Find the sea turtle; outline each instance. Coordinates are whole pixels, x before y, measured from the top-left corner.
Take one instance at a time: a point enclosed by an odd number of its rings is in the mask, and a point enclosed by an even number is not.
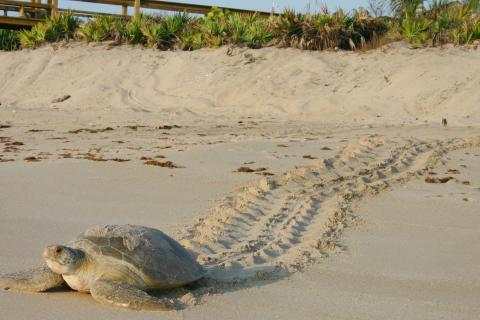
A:
[[[73,289],[82,292],[90,292],[93,298],[99,302],[107,305],[138,310],[167,310],[175,308],[175,303],[168,299],[155,297],[144,292],[151,289],[163,289],[179,287],[203,278],[204,270],[180,244],[159,230],[142,226],[128,225],[111,225],[94,227],[87,230],[67,245],[54,245],[46,247],[43,253],[46,266],[32,270],[0,276],[0,286],[6,289],[10,288],[38,292],[47,290],[65,283]]]

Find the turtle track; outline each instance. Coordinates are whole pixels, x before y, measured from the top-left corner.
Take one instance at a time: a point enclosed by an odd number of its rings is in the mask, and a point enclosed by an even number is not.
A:
[[[211,209],[208,215],[186,230],[180,240],[182,244],[197,254],[199,260],[209,272],[209,277],[217,281],[237,281],[253,279],[270,279],[277,276],[283,276],[302,269],[333,252],[346,250],[340,239],[344,228],[354,223],[357,218],[352,214],[352,206],[363,197],[377,194],[393,185],[406,182],[423,174],[437,165],[448,151],[480,145],[480,139],[421,140],[416,138],[404,139],[388,139],[383,136],[373,135],[346,146],[336,155],[311,166],[296,168],[278,176],[264,178],[246,185],[227,197],[217,206]]]

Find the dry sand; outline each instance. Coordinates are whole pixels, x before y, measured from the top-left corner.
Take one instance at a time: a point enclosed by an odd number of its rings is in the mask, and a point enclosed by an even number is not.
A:
[[[480,294],[480,277],[476,269],[480,262],[479,226],[480,192],[480,51],[469,48],[411,50],[400,44],[367,53],[306,52],[270,48],[256,51],[235,48],[233,58],[223,49],[188,52],[161,52],[128,47],[90,46],[73,44],[0,54],[0,272],[16,271],[40,263],[41,249],[52,242],[65,242],[91,225],[130,223],[147,225],[164,230],[182,242],[208,270],[209,277],[194,287],[167,293],[186,302],[182,310],[157,314],[119,311],[96,305],[89,295],[67,292],[39,294],[0,292],[0,319],[102,318],[229,319],[261,318],[268,319],[474,319],[480,312],[477,301]],[[448,118],[449,127],[440,127],[441,118]],[[63,102],[51,102],[66,95],[72,96]],[[426,183],[451,178],[447,183]]]

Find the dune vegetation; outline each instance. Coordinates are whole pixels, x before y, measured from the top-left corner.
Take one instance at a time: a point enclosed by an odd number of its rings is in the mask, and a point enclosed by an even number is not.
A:
[[[447,43],[452,43],[457,45],[468,44],[476,40],[480,39],[480,29],[479,0],[468,0],[461,2],[455,1],[437,0],[433,0],[428,10],[421,10],[423,1],[419,0],[392,0],[393,7],[397,12],[400,11],[399,32],[403,38],[407,39],[411,43],[419,46],[429,44],[433,46],[440,45]]]
[[[20,42],[18,36],[18,32],[14,30],[12,30],[0,29],[0,50],[4,50],[9,51],[18,49],[20,46]]]
[[[480,29],[479,0],[450,1],[446,0],[434,0],[426,7],[423,0],[389,0],[393,15],[373,17],[368,10],[360,9],[347,13],[341,10],[331,13],[325,8],[316,13],[297,13],[288,9],[280,15],[239,14],[215,8],[206,17],[196,17],[183,13],[163,16],[141,15],[129,19],[117,16],[98,16],[83,22],[69,13],[52,18],[47,18],[30,30],[0,32],[0,50],[14,50],[20,47],[34,48],[46,43],[73,39],[90,42],[113,41],[117,44],[137,44],[164,50],[193,50],[206,47],[216,47],[224,45],[235,45],[256,48],[268,46],[290,47],[308,50],[342,49],[346,50],[369,49],[396,40],[407,40],[413,47],[436,46],[451,43],[458,45],[471,44],[480,38]]]

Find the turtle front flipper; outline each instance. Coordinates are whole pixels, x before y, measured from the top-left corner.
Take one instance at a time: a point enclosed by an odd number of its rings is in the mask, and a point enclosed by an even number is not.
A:
[[[65,282],[62,276],[51,271],[47,266],[37,268],[28,270],[4,275],[0,275],[0,288],[7,289],[13,289],[26,291],[41,292],[61,285]]]
[[[152,296],[141,290],[126,283],[113,281],[101,280],[97,281],[91,286],[90,291],[93,298],[99,302],[105,305],[130,309],[135,310],[157,311],[174,310],[175,308],[175,303],[168,299],[162,299]]]

